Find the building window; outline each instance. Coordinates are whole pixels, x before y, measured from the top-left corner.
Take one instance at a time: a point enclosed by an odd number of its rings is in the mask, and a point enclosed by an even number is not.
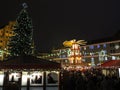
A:
[[[65,60],[65,63],[68,63],[68,60]]]
[[[98,43],[97,48],[100,48],[100,45]]]
[[[110,47],[114,47],[115,46],[114,43],[110,43]]]
[[[92,45],[88,47],[91,49],[94,49],[94,46]]]
[[[62,55],[62,58],[66,58],[66,55]]]
[[[110,50],[110,53],[115,53],[115,50]]]
[[[108,60],[107,56],[106,58],[105,56],[105,60]]]
[[[120,46],[119,45],[115,45],[115,49],[119,49]]]
[[[112,53],[112,50],[110,50],[110,53]]]
[[[106,44],[103,44],[103,47],[106,48]]]
[[[115,60],[117,58],[114,56],[112,56],[112,60]]]

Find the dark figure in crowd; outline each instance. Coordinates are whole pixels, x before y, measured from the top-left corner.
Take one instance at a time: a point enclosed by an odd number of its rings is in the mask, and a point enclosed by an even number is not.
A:
[[[86,90],[86,85],[85,87],[86,83],[85,78],[83,78],[80,74],[77,78],[76,83],[76,90]]]
[[[20,88],[18,84],[16,83],[9,83],[2,89],[5,90],[20,90]]]
[[[67,70],[63,72],[63,77],[62,77],[63,79],[61,85],[62,83],[62,90],[120,90],[120,78],[115,74],[116,75],[111,74],[109,75],[105,75],[103,74],[101,69],[90,69],[83,72],[81,71],[67,71]]]
[[[75,90],[75,78],[73,74],[69,79],[69,83],[68,86],[69,84],[69,89],[67,90]]]
[[[56,83],[56,82],[51,75],[52,74],[48,74],[48,82],[49,84],[53,84]]]

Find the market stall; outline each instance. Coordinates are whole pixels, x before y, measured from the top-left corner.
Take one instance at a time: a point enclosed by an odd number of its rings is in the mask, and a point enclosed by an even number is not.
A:
[[[16,57],[10,58],[4,61],[0,62],[0,88],[1,88],[0,90],[4,90],[4,88],[6,88],[10,83],[14,84],[14,83],[18,85],[18,87],[22,90],[47,90],[54,88],[54,90],[58,90],[59,89],[60,81],[60,71],[61,67],[58,63],[42,59],[37,58],[33,56],[20,56]]]

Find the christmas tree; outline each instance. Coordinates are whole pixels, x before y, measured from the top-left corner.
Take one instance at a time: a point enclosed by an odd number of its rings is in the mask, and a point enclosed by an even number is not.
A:
[[[27,55],[31,55],[32,53],[32,46],[33,42],[32,38],[33,34],[33,30],[32,21],[28,14],[27,9],[27,7],[24,3],[23,6],[24,7],[21,11],[16,20],[15,30],[14,28],[13,32],[14,30],[14,36],[11,37],[10,41],[8,47],[9,45],[9,49],[8,49],[11,56],[16,56]]]

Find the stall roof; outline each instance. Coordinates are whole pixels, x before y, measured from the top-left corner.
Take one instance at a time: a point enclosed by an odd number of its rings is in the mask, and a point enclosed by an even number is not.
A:
[[[106,62],[102,64],[101,63],[101,67],[120,67],[120,60],[110,60]]]
[[[34,56],[15,56],[17,57],[12,57],[6,60],[0,62],[0,69],[44,69],[48,70],[53,69],[60,69],[61,67],[60,63],[58,63],[51,61],[43,59],[38,58]]]

